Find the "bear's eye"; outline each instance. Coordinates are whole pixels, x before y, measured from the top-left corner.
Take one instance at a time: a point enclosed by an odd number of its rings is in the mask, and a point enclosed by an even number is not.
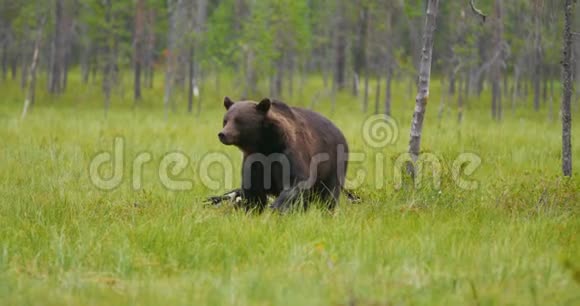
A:
[[[227,123],[227,121],[225,118],[223,121],[223,125],[224,127]]]

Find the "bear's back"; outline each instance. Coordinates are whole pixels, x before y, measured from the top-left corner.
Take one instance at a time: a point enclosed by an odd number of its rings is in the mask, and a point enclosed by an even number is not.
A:
[[[321,141],[323,145],[335,146],[340,145],[346,145],[346,140],[343,134],[337,126],[331,121],[329,119],[318,113],[307,109],[296,107],[292,107],[293,111],[298,114],[298,117],[301,117],[305,126],[304,128],[308,129],[316,139]]]

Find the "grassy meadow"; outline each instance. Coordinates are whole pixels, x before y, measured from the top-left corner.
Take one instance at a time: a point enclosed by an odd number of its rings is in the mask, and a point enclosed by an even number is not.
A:
[[[442,166],[440,189],[429,178],[417,189],[408,182],[396,189],[394,170],[397,158],[406,151],[414,102],[406,81],[394,83],[393,114],[398,132],[390,145],[376,148],[365,142],[363,123],[368,116],[361,112],[360,99],[345,93],[338,94],[336,110],[330,110],[330,95],[321,91],[323,79],[313,78],[284,100],[294,105],[310,106],[332,119],[345,133],[352,152],[365,153],[365,159],[349,164],[349,180],[363,174],[362,184],[355,189],[364,201],[352,205],[344,199],[333,214],[317,207],[302,213],[280,215],[269,212],[258,215],[233,210],[231,206],[209,207],[202,204],[205,197],[221,193],[229,187],[220,166],[209,167],[208,174],[220,183],[216,191],[205,183],[200,170],[211,153],[228,158],[233,169],[232,186],[238,185],[241,155],[235,148],[222,146],[217,139],[223,115],[222,99],[225,94],[237,100],[242,90],[224,76],[218,89],[211,77],[202,89],[202,111],[199,116],[187,114],[183,93],[176,94],[176,112],[163,111],[161,73],[153,89],[144,89],[144,100],[134,108],[130,81],[126,79],[115,93],[108,117],[104,116],[99,84],[84,85],[76,72],[70,76],[67,92],[59,97],[49,96],[41,79],[35,107],[25,119],[19,118],[24,96],[16,81],[0,81],[0,305],[475,305],[576,305],[580,304],[580,131],[576,122],[573,128],[574,177],[565,180],[561,175],[561,127],[558,117],[559,96],[554,99],[555,111],[552,117],[547,104],[537,113],[532,110],[531,101],[519,101],[513,110],[510,97],[504,99],[504,120],[492,122],[489,107],[490,99],[488,91],[465,102],[464,121],[458,125],[456,98],[443,97],[439,80],[434,80],[424,126],[422,150],[435,156]],[[92,182],[89,173],[91,161],[101,152],[112,152],[115,137],[123,138],[122,181],[114,190],[101,190]],[[180,191],[168,189],[158,173],[165,155],[180,152],[187,157],[185,169],[169,174],[171,180],[188,180],[192,187]],[[478,183],[474,190],[463,189],[453,180],[453,163],[462,152],[480,157],[481,165],[464,178]],[[136,189],[133,160],[144,152],[152,159],[144,165]],[[105,177],[114,171],[110,163],[100,173]],[[437,119],[441,101],[446,103],[441,120]],[[371,93],[369,110],[373,110],[374,97]],[[572,117],[579,118],[578,103]]]

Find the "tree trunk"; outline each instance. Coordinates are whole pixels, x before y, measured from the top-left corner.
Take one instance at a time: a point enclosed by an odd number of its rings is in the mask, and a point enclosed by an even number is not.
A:
[[[60,89],[60,93],[65,92],[68,84],[68,71],[70,62],[71,52],[71,30],[73,21],[70,16],[64,16],[61,30],[62,32],[62,53],[61,70]]]
[[[388,42],[386,53],[386,59],[385,64],[386,68],[385,89],[385,100],[384,111],[386,116],[390,117],[392,114],[392,97],[391,88],[395,59],[394,61],[393,42],[393,17],[392,12],[389,8],[386,18],[387,33],[386,38]]]
[[[280,58],[276,60],[276,71],[274,75],[275,75],[274,91],[274,97],[278,97],[279,99],[282,95],[283,91],[283,84],[285,68],[284,61],[285,56],[284,53],[281,53]]]
[[[27,66],[28,63],[26,59],[28,58],[28,53],[24,50],[28,50],[28,42],[23,42],[22,45],[22,50],[23,56],[22,54],[21,69],[21,79],[20,86],[23,91],[26,87],[27,85],[28,75],[29,70],[28,72]]]
[[[416,84],[416,78],[411,75],[409,75],[408,82],[408,89],[409,97],[412,98],[414,94],[414,88]]]
[[[294,55],[289,55],[288,58],[287,66],[288,70],[288,82],[287,86],[288,90],[288,97],[292,97],[293,96],[294,88],[294,74],[295,64]]]
[[[503,7],[503,0],[495,0],[494,11],[495,9],[494,24],[494,45],[495,43],[494,53],[497,55],[491,66],[491,73],[490,73],[492,89],[492,118],[499,122],[502,117],[502,95],[500,81],[502,77],[501,73],[503,58]]]
[[[90,65],[92,72],[92,82],[94,85],[97,81],[98,70],[99,64],[99,57],[98,52],[100,51],[96,51],[94,55],[94,61],[92,61]]]
[[[448,91],[449,95],[453,96],[455,93],[456,72],[455,69],[448,69],[450,70],[449,77],[449,87]],[[443,92],[443,87],[442,90]]]
[[[298,94],[303,97],[304,87],[308,80],[309,72],[308,64],[307,63],[303,63],[299,65],[298,75],[299,73],[298,90]]]
[[[149,88],[153,88],[155,83],[155,68],[152,64],[149,69],[149,82],[148,86]]]
[[[536,64],[534,71],[533,80],[534,102],[534,109],[535,111],[539,111],[540,107],[540,75],[541,71]]]
[[[11,61],[11,78],[14,82],[16,79],[17,75],[17,71],[18,61],[19,57],[15,54],[13,54]]]
[[[50,55],[48,61],[48,65],[46,73],[47,73],[47,84],[46,84],[48,93],[49,92],[53,91],[52,90],[51,88],[53,84],[53,80],[52,79],[54,75],[54,71],[55,67],[54,68],[56,57],[56,50],[54,34],[52,34],[52,39],[50,42]]]
[[[81,77],[83,84],[88,84],[89,80],[90,72],[90,61],[92,46],[91,42],[86,41],[81,39],[80,44],[80,58],[79,58],[81,73]],[[88,35],[88,27],[85,23],[80,23],[79,27],[80,35],[84,37]]]
[[[576,60],[575,78],[572,78],[576,80],[575,97],[575,101],[574,106],[575,104],[575,110],[577,111],[580,106],[580,60]],[[577,50],[577,59],[580,59],[580,40],[576,40],[576,46],[573,50]]]
[[[6,80],[7,76],[8,66],[8,40],[6,39],[3,44],[2,51],[2,60],[1,58],[2,66],[2,79],[5,80]]]
[[[534,62],[533,82],[534,98],[534,110],[539,112],[540,106],[540,97],[541,91],[540,91],[542,72],[542,43],[541,28],[542,26],[540,16],[541,15],[539,1],[534,1]]]
[[[153,9],[149,9],[146,16],[147,17],[146,28],[147,32],[146,39],[146,54],[145,56],[147,76],[147,84],[148,88],[153,88],[154,84],[154,75],[155,71],[154,62],[155,38],[154,24],[155,22],[155,12]]]
[[[506,70],[506,74],[504,78],[503,79],[503,97],[505,97],[507,99],[509,96],[509,78]]]
[[[463,104],[467,105],[468,101],[469,101],[470,87],[470,82],[468,81],[469,77],[469,72],[467,71],[465,72],[464,89],[463,87],[464,93],[463,100]]]
[[[331,92],[331,113],[334,113],[334,111],[336,107],[336,102],[338,86],[336,82],[336,79],[334,79],[332,83]]]
[[[198,72],[200,71],[199,66],[194,66],[194,72],[195,70],[194,77],[194,86],[195,84],[194,90],[198,90],[197,87],[202,87],[203,81],[203,76]],[[196,97],[197,97],[197,109],[196,116],[200,117],[198,116],[201,114],[202,106],[202,91],[200,91]]]
[[[214,64],[213,71],[214,75],[215,79],[214,78],[215,92],[219,93],[221,89],[220,70],[218,65],[217,62]]]
[[[565,0],[565,22],[564,29],[563,52],[562,67],[563,65],[562,82],[563,86],[562,105],[561,109],[562,113],[562,165],[563,175],[570,177],[572,176],[572,162],[571,139],[571,129],[572,121],[571,114],[572,80],[572,34],[571,29],[573,21],[573,12],[574,0]]]
[[[322,60],[322,71],[323,83],[324,89],[328,89],[329,85],[329,75],[331,74],[332,68],[332,61],[331,52],[329,47],[326,47],[324,51],[325,55],[323,59]]]
[[[169,21],[167,37],[168,39],[168,46],[165,60],[166,60],[165,82],[164,91],[164,97],[163,101],[166,117],[169,113],[169,111],[173,104],[171,99],[173,87],[175,80],[175,69],[177,52],[176,43],[177,12],[181,7],[181,0],[168,0],[168,7]]]
[[[143,62],[144,52],[143,52],[145,24],[145,7],[144,0],[137,0],[135,6],[135,25],[133,41],[133,45],[134,49],[133,52],[134,74],[134,104],[137,104],[142,97],[141,90],[141,78]]]
[[[136,61],[134,67],[134,102],[136,105],[138,101],[141,100],[142,96],[141,91],[141,61]]]
[[[339,4],[339,11],[336,17],[337,19],[337,23],[335,35],[335,54],[334,64],[335,68],[334,73],[334,83],[336,87],[335,90],[340,90],[344,89],[346,81],[345,75],[346,61],[346,29],[345,23],[346,23],[344,11],[344,5],[341,0]]]
[[[495,80],[493,81],[492,82],[492,117],[497,121],[501,121],[502,115],[502,97],[501,88],[499,80]],[[497,73],[496,71],[496,75],[500,75]]]
[[[346,40],[343,34],[339,34],[337,40],[336,50],[335,67],[335,83],[338,88],[335,89],[340,90],[344,89],[345,85],[345,79],[346,49]]]
[[[550,78],[550,84],[549,103],[549,118],[550,122],[553,122],[554,120],[554,100],[553,102],[554,96],[554,85],[553,78]]]
[[[457,102],[458,110],[458,124],[461,124],[463,119],[463,114],[464,94],[465,90],[461,90],[461,82],[460,84],[460,88],[458,92]],[[467,87],[468,82],[466,77],[466,79],[462,82],[464,82],[464,85],[463,86]]]
[[[548,79],[550,76],[549,71],[544,70],[543,80],[542,97],[543,100],[542,103],[544,106],[547,102],[548,98],[548,84],[549,80]]]
[[[353,56],[354,72],[355,76],[353,78],[353,95],[358,97],[358,84],[359,78],[365,70],[367,63],[367,54],[366,56],[368,26],[369,12],[368,7],[364,4],[360,4],[363,6],[361,9],[358,20],[358,34],[355,41],[353,45]]]
[[[381,93],[381,78],[379,73],[377,76],[376,84],[375,99],[374,113],[375,115],[379,114],[380,97]]]
[[[512,95],[512,99],[511,103],[512,113],[515,112],[517,99],[519,96],[519,86],[520,70],[518,66],[514,67],[514,79]]]
[[[529,84],[528,79],[525,79],[523,83],[523,98],[525,102],[525,104],[527,104],[529,95]]]
[[[107,117],[111,102],[112,90],[117,78],[117,64],[116,64],[118,48],[118,39],[112,31],[110,31],[106,34],[108,35],[107,44],[105,48],[105,59],[103,75],[104,108],[104,115]],[[113,13],[112,12],[112,0],[105,0],[105,22],[108,29],[112,28]]]
[[[253,95],[257,93],[257,87],[258,77],[257,72],[255,68],[256,63],[255,62],[255,55],[254,50],[250,48],[247,53],[246,60],[246,77],[245,75],[246,83],[246,95]]]
[[[487,48],[489,42],[488,41],[484,36],[485,35],[480,34],[477,41],[479,59],[480,63],[480,67],[484,65],[485,61],[486,61],[485,56]],[[479,74],[477,80],[476,78],[477,83],[475,84],[476,88],[475,89],[478,97],[480,97],[483,90],[484,84],[484,77],[480,77]]]
[[[62,78],[61,89],[62,92],[66,91],[66,90],[68,83],[68,75],[70,56],[70,52],[66,51],[64,59],[63,64]]]
[[[363,113],[367,114],[368,108],[369,90],[369,83],[370,73],[367,71],[365,71],[364,82],[364,87],[363,106]]]
[[[202,95],[203,91],[202,87],[203,83],[203,77],[201,68],[198,61],[196,61],[196,57],[192,55],[193,61],[193,69],[194,91],[194,95],[197,99],[197,111],[196,116],[199,116],[201,114],[202,104]],[[206,0],[198,0],[196,8],[197,13],[195,17],[196,21],[194,29],[196,33],[202,34],[205,30],[206,26],[208,1]],[[194,48],[201,45],[199,40],[194,40]]]
[[[392,114],[391,107],[391,87],[393,74],[393,70],[389,59],[387,66],[387,73],[385,87],[385,115],[389,116],[389,118]]]
[[[445,79],[443,76],[440,81],[440,85],[441,91],[439,108],[438,113],[438,121],[441,122],[443,115],[443,114],[445,107],[445,95],[446,91],[444,90],[445,84]],[[449,76],[451,77],[451,73]]]
[[[38,63],[40,42],[41,38],[44,21],[41,21],[37,31],[37,35],[35,40],[34,45],[33,55],[30,67],[29,76],[30,74],[30,82],[27,93],[24,103],[23,110],[20,118],[25,118],[30,109],[33,107],[35,100],[36,78],[36,71]]]
[[[438,5],[438,0],[427,0],[428,5],[427,7],[423,35],[423,42],[421,59],[419,69],[419,86],[418,93],[416,97],[416,103],[411,126],[409,148],[409,152],[413,162],[407,163],[407,171],[414,177],[415,173],[414,166],[419,156],[422,130],[425,110],[429,96],[429,90],[431,69],[432,57],[432,52],[434,40],[434,33],[436,25],[436,20]]]
[[[63,0],[55,0],[55,23],[52,46],[52,54],[51,65],[52,63],[51,72],[49,86],[49,93],[61,93],[61,88],[62,72],[64,57],[64,41],[63,43],[64,37],[63,29],[64,31],[63,18]]]
[[[90,72],[90,66],[88,62],[88,60],[86,57],[89,55],[82,55],[81,58],[81,70],[82,80],[83,84],[88,84],[89,80]]]
[[[191,46],[190,51],[188,67],[188,104],[187,109],[188,113],[192,113],[193,107],[194,92],[195,86],[195,74],[194,53],[194,48],[192,47]]]

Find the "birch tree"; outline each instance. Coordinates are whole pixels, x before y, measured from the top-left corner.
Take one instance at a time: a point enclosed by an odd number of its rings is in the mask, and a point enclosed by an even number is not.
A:
[[[166,117],[172,104],[172,93],[176,67],[176,43],[177,37],[176,37],[178,14],[179,9],[182,7],[183,0],[168,0],[167,2],[169,19],[168,23],[166,58],[165,56],[166,64],[164,94],[163,102],[166,115]]]
[[[198,0],[192,6],[192,17],[191,15],[192,23],[189,25],[193,33],[192,41],[190,45],[188,69],[188,111],[190,114],[193,110],[194,97],[197,97],[197,115],[199,115],[201,111],[201,97],[199,93],[199,85],[200,81],[199,64],[198,58],[196,50],[200,49],[205,31],[207,15],[207,0]]]
[[[39,56],[39,52],[42,36],[43,29],[45,22],[45,17],[42,17],[42,21],[39,21],[34,42],[34,46],[33,55],[30,66],[29,77],[30,75],[30,81],[25,99],[22,113],[20,118],[25,118],[29,110],[34,104],[35,100],[36,80],[36,72],[38,64]]]
[[[432,57],[432,52],[434,40],[434,34],[436,26],[436,20],[439,0],[427,0],[427,8],[425,16],[425,21],[423,33],[423,41],[419,71],[419,84],[418,93],[415,100],[415,108],[411,125],[409,148],[409,152],[413,161],[407,163],[407,170],[414,178],[414,164],[418,159],[420,149],[421,137],[425,111],[429,96],[429,91]]]
[[[367,1],[359,1],[358,4],[360,6],[359,10],[360,10],[357,23],[357,33],[353,47],[352,54],[353,52],[353,68],[354,72],[353,83],[353,95],[358,96],[359,91],[358,87],[359,79],[362,73],[368,74],[367,67],[367,41],[369,22],[369,9]],[[368,101],[365,99],[364,103],[365,111],[367,104]]]
[[[54,30],[51,51],[51,66],[49,86],[49,92],[54,93],[61,93],[63,89],[63,78],[65,66],[65,47],[66,37],[68,30],[66,26],[64,13],[65,15],[64,0],[55,0],[54,3],[55,7],[54,12]]]
[[[543,0],[534,0],[533,5],[533,9],[534,13],[533,18],[533,39],[534,43],[533,50],[533,58],[534,72],[532,78],[533,82],[534,98],[534,110],[539,112],[540,106],[540,86],[542,74],[542,62],[543,58],[542,45],[542,33],[541,12]]]
[[[563,48],[563,56],[562,63],[563,69],[562,78],[563,90],[561,112],[562,110],[562,167],[563,175],[570,177],[572,176],[572,162],[571,139],[571,127],[572,123],[571,112],[571,100],[573,87],[572,78],[572,33],[571,28],[573,20],[573,15],[575,0],[565,0],[564,12],[565,18]]]
[[[133,54],[134,76],[134,99],[135,103],[140,100],[142,96],[141,91],[141,80],[142,70],[144,59],[145,31],[145,22],[146,16],[145,5],[144,0],[137,0],[135,5],[135,9],[133,41]]]
[[[418,92],[415,101],[415,107],[411,125],[409,148],[409,153],[411,157],[411,161],[407,162],[407,172],[413,177],[415,177],[415,172],[414,165],[417,161],[419,156],[423,124],[426,107],[429,97],[429,92],[432,58],[432,53],[434,41],[434,34],[436,26],[436,20],[438,12],[439,0],[427,0],[427,6],[425,16],[425,22],[423,32],[423,38],[420,63],[419,68]],[[474,6],[474,0],[470,0],[470,5],[473,12],[485,22],[486,16]]]
[[[502,117],[502,98],[500,81],[502,76],[502,66],[504,66],[504,51],[503,28],[503,0],[495,0],[494,11],[495,13],[493,17],[494,19],[493,25],[494,29],[493,37],[494,49],[494,53],[491,64],[490,80],[492,85],[492,115],[493,119],[500,121]]]

